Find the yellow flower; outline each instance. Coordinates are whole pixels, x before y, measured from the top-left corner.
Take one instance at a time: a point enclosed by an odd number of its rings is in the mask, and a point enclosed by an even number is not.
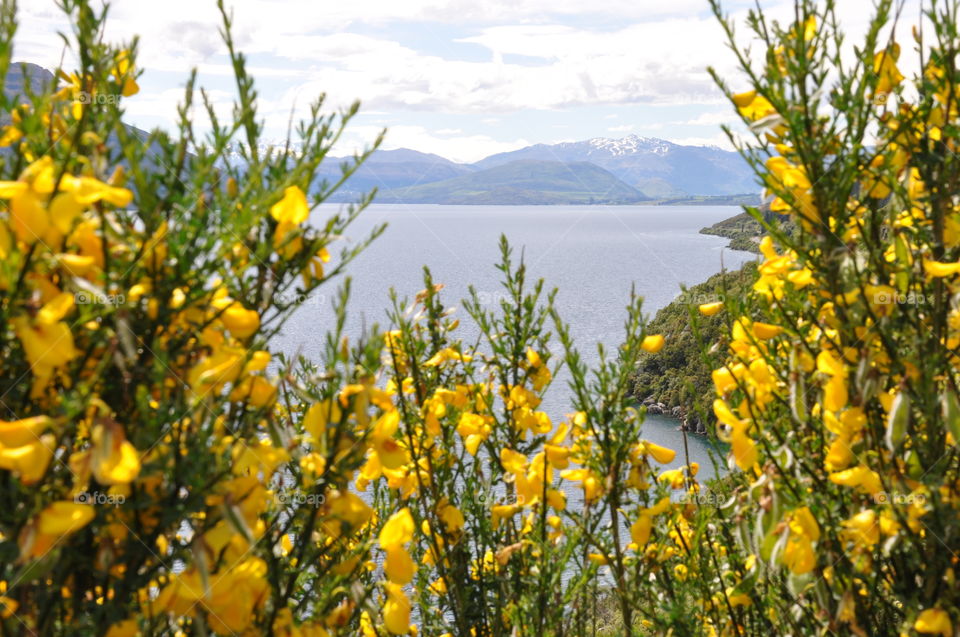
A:
[[[773,186],[780,187],[792,191],[803,191],[810,188],[811,184],[803,167],[795,165],[782,156],[770,157],[764,164],[773,178]]]
[[[381,547],[386,550],[392,548],[401,547],[412,540],[414,528],[414,522],[411,514],[409,508],[405,508],[392,515],[384,525],[379,536],[379,542]]]
[[[545,444],[544,448],[548,461],[550,465],[559,469],[565,469],[569,464],[570,449],[567,447],[551,444]]]
[[[132,619],[127,619],[112,625],[111,625],[106,634],[105,637],[136,637],[140,631],[136,621]]]
[[[116,81],[122,82],[121,93],[123,97],[129,97],[134,95],[139,92],[139,87],[134,78],[134,70],[130,58],[130,54],[128,50],[123,50],[118,54],[116,64],[113,69],[112,73]]]
[[[831,474],[830,473],[829,478],[833,483],[852,487],[859,487],[871,495],[875,495],[882,491],[882,485],[878,474],[865,466],[862,465]]]
[[[10,422],[0,420],[0,445],[7,447],[16,447],[31,443],[36,441],[40,433],[52,426],[52,420],[46,416],[37,416]]]
[[[871,509],[867,509],[844,521],[843,525],[847,531],[846,535],[857,544],[866,548],[870,548],[879,542],[880,536],[880,528],[876,513]]]
[[[808,507],[801,507],[792,513],[788,527],[788,538],[781,558],[783,562],[794,574],[799,575],[810,572],[816,566],[816,557],[813,547],[813,543],[819,540],[820,534],[819,527]]]
[[[64,175],[60,185],[60,190],[70,194],[75,198],[76,203],[84,207],[100,201],[105,201],[117,207],[124,207],[132,203],[133,193],[128,189],[108,185],[92,177]]]
[[[953,634],[953,627],[949,615],[945,610],[937,608],[926,609],[920,613],[914,624],[914,629],[923,634],[935,634],[944,637],[951,637]]]
[[[281,224],[298,225],[306,221],[309,216],[309,205],[306,197],[302,190],[296,186],[292,186],[285,189],[283,198],[271,207],[270,212],[271,216]]]
[[[874,58],[873,71],[880,77],[875,91],[879,94],[885,94],[890,92],[901,83],[904,78],[897,67],[896,63],[899,57],[900,51],[900,46],[895,43],[887,49],[876,54]]]
[[[648,441],[642,440],[638,446],[638,451],[643,455],[651,455],[658,463],[665,464],[672,462],[676,455],[675,451],[665,447],[660,446]]]
[[[665,482],[670,484],[672,488],[676,489],[683,488],[685,481],[685,477],[682,469],[674,469],[661,472],[657,479],[658,482]]]
[[[717,394],[721,396],[733,389],[737,386],[736,380],[733,374],[727,367],[724,367],[713,370],[711,374]]]
[[[15,446],[0,446],[0,469],[13,472],[24,485],[31,485],[41,480],[45,474],[53,455],[56,444],[56,437],[51,434],[45,434],[24,444]]]
[[[390,582],[386,582],[384,586],[387,593],[387,599],[383,611],[384,625],[391,634],[398,635],[409,633],[410,623],[411,605],[409,600],[404,593],[400,585]]]
[[[409,456],[406,450],[394,436],[399,426],[399,412],[395,409],[391,409],[378,418],[373,427],[370,438],[372,447],[377,455],[380,465],[388,469],[398,469],[409,462]]]
[[[73,295],[64,292],[59,294],[46,303],[40,310],[32,323],[26,316],[20,316],[11,320],[14,331],[21,342],[26,356],[31,365],[36,381],[34,395],[45,388],[54,371],[64,366],[80,354],[75,347],[72,333],[68,325],[61,320],[74,306]]]
[[[847,405],[849,397],[846,379],[844,375],[838,375],[831,378],[824,387],[824,397],[823,406],[827,409],[833,411],[838,411],[842,409]]]
[[[437,353],[424,363],[424,366],[429,367],[437,366],[448,361],[470,362],[473,358],[469,355],[463,354],[451,348],[444,348],[437,352]]]
[[[328,497],[329,509],[329,519],[323,524],[327,532],[336,537],[355,532],[363,525],[369,521],[373,514],[372,510],[358,495],[349,492],[337,491]]]
[[[102,425],[96,425],[92,431],[91,438],[93,443],[92,464],[92,471],[98,482],[104,485],[128,484],[134,480],[140,472],[141,466],[138,451],[125,437],[122,429],[118,426],[107,427]]]
[[[412,559],[406,549],[401,546],[396,546],[386,549],[386,558],[384,564],[384,572],[389,580],[397,584],[408,584],[412,579],[416,568]]]
[[[720,399],[715,399],[713,405],[714,412],[718,420],[722,423],[734,429],[739,429],[746,428],[747,423],[736,416],[724,400]]]
[[[733,95],[732,99],[738,110],[744,117],[752,121],[757,121],[777,112],[772,105],[765,97],[758,95],[756,91],[752,90],[744,93]]]
[[[725,594],[731,606],[735,608],[739,606],[748,606],[752,605],[752,600],[748,594],[736,591],[733,587],[729,587],[725,590]]]
[[[586,502],[591,502],[597,498],[602,492],[602,483],[600,478],[592,471],[588,469],[569,469],[561,472],[560,476],[564,479],[574,481],[581,481],[584,494],[584,498]]]
[[[637,551],[642,551],[648,543],[651,534],[653,518],[648,514],[642,513],[635,522],[631,525],[630,530],[632,540],[637,546]]]
[[[54,166],[52,160],[48,155],[29,165],[15,182],[7,181],[0,182],[0,198],[10,199],[9,209],[13,230],[19,240],[31,244],[43,237],[49,227],[50,219],[45,204],[46,200],[54,189]]]
[[[955,275],[960,273],[960,262],[954,263],[944,263],[931,260],[924,260],[923,263],[925,271],[929,277],[940,278]]]
[[[548,489],[546,493],[546,499],[549,506],[558,511],[563,511],[566,507],[566,496],[562,491],[555,489]]]
[[[239,339],[245,339],[254,334],[260,328],[260,319],[258,313],[254,310],[248,310],[237,304],[227,308],[220,317],[224,325],[231,333],[235,337]]]
[[[741,470],[746,471],[753,467],[758,461],[758,454],[756,446],[753,440],[740,429],[734,429],[731,434],[731,450],[735,461],[737,465]]]
[[[54,538],[59,538],[74,533],[91,522],[95,515],[93,507],[86,504],[81,504],[70,501],[58,501],[49,505],[40,513],[38,528],[41,533]]]
[[[723,310],[724,302],[713,302],[699,305],[699,312],[705,316],[712,316]]]
[[[603,554],[597,553],[589,553],[587,557],[590,561],[599,566],[608,565],[610,561],[609,557]]]
[[[502,519],[513,517],[521,508],[516,505],[509,505],[503,504],[501,505],[495,505],[491,507],[491,523],[494,529],[498,529]]]
[[[465,518],[458,508],[448,503],[444,506],[440,507],[438,515],[445,527],[447,532],[454,534],[459,532],[465,524]]]
[[[503,448],[500,453],[500,457],[501,463],[506,471],[515,475],[521,474],[525,472],[528,460],[525,455],[507,448]]]
[[[308,409],[303,421],[304,429],[313,436],[316,441],[325,439],[326,435],[326,428],[328,423],[338,424],[342,417],[341,409],[336,401],[326,400],[313,405]]]
[[[775,337],[782,333],[783,327],[760,322],[755,322],[752,327],[753,333],[758,339],[767,340]]]
[[[644,338],[641,344],[642,349],[648,352],[653,353],[659,352],[662,348],[664,346],[665,340],[663,336],[659,334],[655,335],[651,335]]]

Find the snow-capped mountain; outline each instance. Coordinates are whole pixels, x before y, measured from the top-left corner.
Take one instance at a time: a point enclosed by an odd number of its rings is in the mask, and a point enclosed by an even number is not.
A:
[[[604,152],[614,156],[620,156],[634,154],[640,152],[648,152],[659,155],[664,155],[677,145],[671,142],[657,138],[643,137],[636,135],[631,135],[626,137],[617,139],[600,137],[591,139],[586,141],[598,152]]]
[[[551,160],[564,162],[587,161],[606,169],[625,182],[654,197],[681,195],[725,195],[755,192],[759,190],[751,170],[737,153],[716,147],[680,145],[663,139],[631,135],[623,138],[595,138],[578,142],[565,142],[551,145],[539,144],[510,152],[497,154],[477,162],[476,166],[486,168],[521,159]]]

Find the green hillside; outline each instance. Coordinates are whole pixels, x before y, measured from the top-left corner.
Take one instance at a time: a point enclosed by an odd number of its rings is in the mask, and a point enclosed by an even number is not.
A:
[[[721,236],[730,239],[729,248],[737,250],[759,253],[759,244],[762,237],[765,233],[760,224],[748,212],[744,212],[699,230],[701,234]],[[769,223],[777,223],[787,235],[793,235],[796,229],[796,225],[784,216],[765,209],[763,212],[765,220]]]
[[[565,163],[556,161],[518,160],[484,170],[440,181],[409,187],[383,191],[377,197],[378,202],[457,204],[609,204],[640,202],[647,198],[640,191],[620,180],[608,171],[588,162]]]
[[[690,325],[690,308],[695,312],[700,304],[742,296],[755,280],[757,275],[756,264],[746,263],[741,270],[718,273],[702,283],[691,287],[678,298],[660,310],[648,325],[648,332],[662,334],[667,338],[664,347],[656,354],[645,354],[634,376],[634,394],[640,401],[649,398],[670,408],[680,406],[687,411],[707,416],[708,423],[712,420],[711,404],[714,397],[711,369],[704,361],[701,353],[700,342],[716,345],[718,357],[724,353],[729,332],[725,324],[724,312],[706,318],[698,313],[699,341]]]
[[[747,213],[744,212],[700,230],[701,234],[715,235],[731,239],[728,248],[759,253],[759,242],[763,232],[759,223]]]

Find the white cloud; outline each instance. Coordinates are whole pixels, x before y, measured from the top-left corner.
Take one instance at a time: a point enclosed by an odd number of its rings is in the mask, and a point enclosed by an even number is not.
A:
[[[704,68],[713,64],[735,89],[744,86],[714,18],[707,14],[704,0],[672,0],[668,3],[619,0],[353,0],[346,2],[307,0],[233,0],[237,46],[248,54],[253,75],[270,80],[271,91],[262,91],[261,115],[268,125],[284,129],[294,105],[301,114],[319,93],[329,93],[331,105],[345,105],[360,97],[366,114],[383,113],[402,125],[391,127],[391,139],[430,152],[468,159],[516,147],[517,142],[504,142],[483,134],[485,126],[500,124],[498,113],[640,103],[718,105],[725,102]],[[231,72],[218,31],[221,20],[212,0],[165,0],[161,2],[118,0],[112,4],[106,38],[126,40],[140,33],[140,65],[148,69],[141,83],[143,93],[124,103],[130,116],[173,123],[181,92],[170,88],[185,81],[189,68],[199,66],[202,82],[212,78],[223,89]],[[56,33],[69,27],[53,0],[21,2],[21,27],[16,39],[15,58],[55,67],[65,51]],[[737,120],[719,109],[682,122],[667,113],[662,121],[610,127],[609,132],[665,129],[667,135],[685,126],[711,126]],[[458,132],[403,125],[403,112],[426,111],[477,114],[474,127],[458,122]],[[870,12],[853,0],[837,4],[849,44],[857,41]],[[448,53],[453,44],[482,46],[490,56],[468,61]],[[771,15],[790,19],[789,0],[763,0]],[[743,37],[743,11],[750,0],[725,0]],[[215,93],[218,112],[229,113],[230,94],[225,89]],[[407,30],[391,28],[400,23],[416,23],[420,38],[412,41]],[[695,137],[693,141],[728,146],[719,131],[714,137]],[[916,0],[910,0],[901,28],[908,33]],[[469,34],[452,43],[452,32]],[[603,119],[589,111],[582,111],[596,122]],[[521,64],[509,56],[524,56]],[[198,127],[204,120],[197,109]],[[912,47],[904,45],[905,59]]]
[[[694,126],[718,126],[724,124],[732,126],[737,125],[741,123],[740,119],[732,112],[732,109],[727,109],[723,111],[707,112],[701,114],[695,118],[682,122],[683,125]]]
[[[696,137],[698,136],[677,138],[670,140],[679,145],[696,146],[713,146],[721,148],[725,150],[734,150],[734,146],[730,142],[726,135],[721,132],[711,137]]]
[[[635,125],[631,124],[626,124],[610,127],[607,130],[614,133],[629,133],[635,129]]]
[[[398,125],[390,127],[381,148],[386,150],[398,148],[411,148],[422,152],[436,154],[456,162],[471,163],[493,154],[515,150],[530,145],[530,140],[518,139],[511,141],[500,141],[485,135],[478,134],[440,135],[442,131],[433,131],[421,126]],[[337,155],[345,155],[356,151],[371,143],[382,129],[376,126],[358,125],[351,126],[341,143],[333,153]]]

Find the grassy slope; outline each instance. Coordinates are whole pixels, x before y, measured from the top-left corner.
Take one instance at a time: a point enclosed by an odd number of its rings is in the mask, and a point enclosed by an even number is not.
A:
[[[744,212],[702,229],[699,233],[725,237],[731,240],[727,246],[732,249],[759,253],[759,241],[765,233],[759,224],[749,213]],[[765,209],[763,213],[768,222],[774,221],[780,223],[786,234],[792,234],[796,226],[784,217]]]
[[[728,247],[734,249],[755,252],[759,252],[758,245],[763,232],[760,224],[747,213],[745,212],[724,220],[700,230],[700,233],[725,237],[731,240]]]
[[[621,203],[642,201],[646,198],[640,191],[623,182],[604,169],[586,162],[565,163],[552,161],[520,160],[451,179],[395,190],[377,198],[381,201],[398,200],[411,203],[465,204],[487,204],[536,203],[540,204]]]
[[[663,333],[667,342],[659,353],[645,355],[634,377],[634,394],[640,401],[652,395],[655,400],[671,407],[679,405],[690,411],[696,411],[710,415],[713,390],[711,370],[703,360],[700,345],[690,325],[690,307],[696,312],[699,304],[720,300],[724,294],[731,297],[742,295],[756,280],[756,264],[748,263],[740,270],[716,274],[705,282],[691,287],[677,299],[659,311],[649,325],[648,330],[654,333]],[[697,314],[701,339],[709,345],[715,345],[720,356],[725,351],[727,342],[725,318],[722,312],[712,317],[707,317]]]

